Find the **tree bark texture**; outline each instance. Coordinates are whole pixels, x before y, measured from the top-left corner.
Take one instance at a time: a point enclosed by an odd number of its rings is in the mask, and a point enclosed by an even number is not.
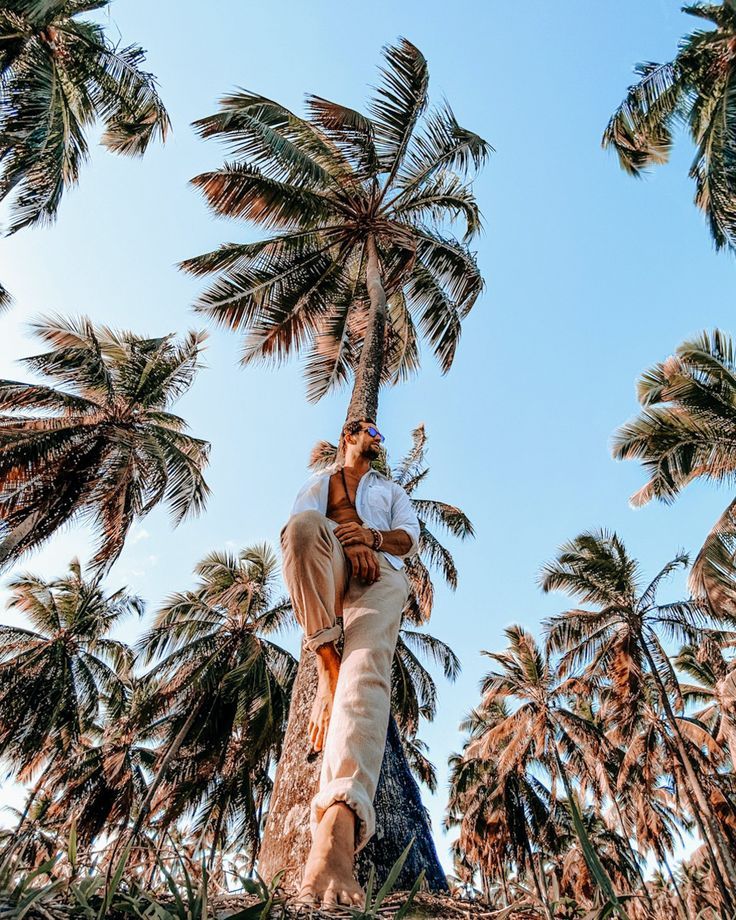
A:
[[[318,787],[321,755],[311,754],[307,731],[310,712],[317,685],[314,657],[303,649],[293,691],[289,720],[284,740],[282,755],[278,765],[258,863],[258,873],[269,882],[280,870],[286,870],[281,883],[290,892],[298,889],[311,842],[309,822],[310,802]],[[428,888],[435,892],[447,892],[447,883],[436,852],[427,814],[422,804],[419,790],[408,766],[393,717],[389,725],[387,743],[374,803],[376,811],[376,834],[357,857],[355,874],[363,885],[367,881],[371,864],[375,866],[377,885],[382,884],[394,863],[412,837],[416,839],[397,884],[397,888],[410,888],[419,873],[424,869]]]
[[[377,421],[379,392],[382,373],[385,344],[385,329],[387,310],[386,297],[381,278],[380,264],[375,239],[371,234],[367,241],[366,283],[370,300],[370,307],[365,336],[356,372],[353,389],[347,415],[347,421],[361,418],[365,418]]]

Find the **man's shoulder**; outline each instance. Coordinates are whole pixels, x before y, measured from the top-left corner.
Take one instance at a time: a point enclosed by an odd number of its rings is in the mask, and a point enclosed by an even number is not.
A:
[[[390,477],[379,470],[373,469],[371,471],[382,485],[395,496],[402,494],[408,496],[408,494],[404,488]]]
[[[320,470],[310,474],[308,478],[303,483],[300,490],[302,492],[311,488],[319,484],[332,475],[332,473],[325,470]]]
[[[340,466],[336,462],[329,465],[322,467],[311,473],[308,482],[317,481],[331,476],[340,470]]]

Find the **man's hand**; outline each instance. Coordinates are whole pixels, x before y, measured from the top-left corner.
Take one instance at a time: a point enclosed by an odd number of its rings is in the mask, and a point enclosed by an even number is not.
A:
[[[367,584],[372,584],[380,578],[380,568],[378,556],[373,550],[364,545],[353,545],[349,546],[344,546],[344,552],[350,564],[352,575]]]
[[[362,546],[373,547],[373,535],[371,530],[358,523],[352,522],[348,522],[337,527],[334,532],[343,547],[354,546]]]

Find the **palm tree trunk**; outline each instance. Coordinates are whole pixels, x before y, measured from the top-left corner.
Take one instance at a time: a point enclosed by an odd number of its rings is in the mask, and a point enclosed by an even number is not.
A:
[[[383,367],[385,331],[387,308],[386,296],[382,281],[379,257],[374,236],[370,235],[367,240],[366,248],[367,252],[366,281],[370,302],[370,308],[365,336],[355,377],[354,385],[347,414],[347,421],[362,418],[377,420],[379,391]]]
[[[642,870],[638,858],[639,854],[634,848],[626,828],[625,821],[616,797],[613,793],[611,797],[619,822],[621,829],[621,835],[642,886],[646,901],[650,909],[654,912],[654,905]]]
[[[573,789],[556,745],[552,744],[555,763],[564,787],[575,831],[586,863],[595,882],[623,920],[628,920],[627,915],[617,897],[612,882],[591,843],[575,800]]]
[[[302,870],[311,844],[309,824],[310,802],[318,787],[321,757],[310,752],[307,729],[311,707],[317,684],[314,656],[306,653],[303,646],[299,667],[294,685],[288,723],[277,769],[258,861],[258,873],[269,882],[279,870],[285,870],[282,883],[287,890],[299,888]],[[446,879],[438,859],[429,824],[416,783],[411,774],[395,722],[390,720],[386,747],[374,804],[376,815],[376,834],[358,856],[355,870],[360,882],[366,883],[371,863],[375,865],[377,886],[382,884],[392,866],[412,837],[416,840],[397,882],[398,888],[410,888],[420,871],[424,870],[428,887],[434,891],[447,891]]]
[[[148,815],[153,798],[161,783],[169,766],[177,754],[188,734],[203,705],[204,696],[200,696],[200,701],[193,706],[187,718],[176,736],[171,743],[152,782],[140,807],[139,812],[134,823],[129,836],[130,841],[134,840],[141,829]]]
[[[682,920],[688,920],[688,910],[686,902],[684,900],[678,884],[667,859],[663,858],[662,862],[666,868],[668,874],[674,888],[679,904],[682,909]]]
[[[529,861],[530,869],[534,885],[538,898],[543,909],[549,920],[555,920],[553,915],[544,890],[536,871],[534,855],[531,846],[528,835],[525,829],[525,847]]]
[[[507,880],[506,869],[499,859],[498,865],[500,878],[501,878],[502,889],[504,894],[505,902],[506,906],[510,906],[511,903]]]
[[[716,863],[721,875],[719,883],[726,907],[733,906],[733,898],[729,891],[736,891],[736,869],[701,783],[698,778],[687,750],[666,690],[658,671],[653,656],[645,638],[641,643],[657,687],[660,700],[672,730],[678,756],[703,819],[703,826],[709,833],[711,846]]]
[[[2,569],[15,550],[19,543],[23,541],[33,529],[39,517],[39,512],[35,511],[30,514],[16,527],[9,532],[0,543],[0,571]]]

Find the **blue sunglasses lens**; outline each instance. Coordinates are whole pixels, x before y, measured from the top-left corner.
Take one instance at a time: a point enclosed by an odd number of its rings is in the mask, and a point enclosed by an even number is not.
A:
[[[371,426],[366,429],[367,433],[372,437],[378,436],[380,439],[380,441],[382,444],[385,440],[384,436],[375,428]]]

